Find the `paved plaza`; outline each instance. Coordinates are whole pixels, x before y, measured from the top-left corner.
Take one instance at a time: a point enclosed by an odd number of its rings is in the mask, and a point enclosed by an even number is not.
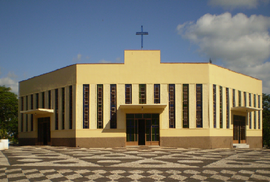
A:
[[[270,150],[266,149],[192,149],[174,148],[152,147],[135,147],[113,148],[96,148],[92,149],[84,148],[55,147],[51,146],[23,146],[15,147],[11,146],[10,149],[0,152],[0,181],[5,182],[9,181],[24,182],[40,181],[45,182],[64,181],[62,182],[89,181],[132,181],[136,182],[151,181],[270,181]]]

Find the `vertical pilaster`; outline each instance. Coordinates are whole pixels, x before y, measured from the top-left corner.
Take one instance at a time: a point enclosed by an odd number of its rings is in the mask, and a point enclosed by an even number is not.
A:
[[[196,128],[196,84],[189,84],[189,120],[190,128]]]
[[[147,91],[146,95],[146,99],[147,99],[146,103],[149,104],[154,104],[154,84],[146,84],[146,93]]]
[[[202,115],[203,123],[203,128],[209,128],[210,124],[209,117],[209,85],[211,84],[203,84],[202,95],[203,96],[202,99],[202,107],[203,111]]]
[[[161,121],[160,120],[161,126],[160,124],[161,129],[168,129],[169,127],[169,116],[168,111],[169,113],[168,107],[169,109],[168,93],[168,84],[160,84],[160,99],[162,104],[167,104],[167,108],[166,106],[163,112],[160,117]]]
[[[110,84],[104,84],[103,87],[103,103],[104,101],[103,108],[103,128],[108,129],[110,129],[110,121],[109,123],[110,119]]]
[[[126,104],[125,103],[125,84],[117,84],[117,128],[120,129],[125,129],[126,127],[126,122],[125,117],[126,117],[124,112],[122,111],[124,110],[119,109],[120,105]]]
[[[182,110],[183,103],[182,94],[183,96],[182,88],[182,84],[175,84],[175,122],[176,128],[183,128],[183,118],[182,120],[183,116],[182,118],[183,112],[183,108]]]
[[[90,84],[89,87],[90,87],[89,91],[90,89],[89,97],[90,107],[89,111],[90,109],[89,123],[90,121],[89,125],[90,127],[88,128],[93,129],[97,129],[97,85],[95,84]]]
[[[139,85],[137,84],[132,84],[132,104],[139,104]]]

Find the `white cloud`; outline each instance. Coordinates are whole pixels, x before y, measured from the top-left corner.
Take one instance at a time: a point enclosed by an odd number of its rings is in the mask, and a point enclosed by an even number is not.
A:
[[[81,60],[81,56],[83,56],[79,53],[77,56],[77,59],[80,60]]]
[[[257,6],[259,2],[258,0],[209,0],[208,3],[213,6],[220,6],[226,9],[245,8],[250,9],[257,8]]]
[[[122,62],[121,58],[119,57],[117,57],[116,60],[117,64],[118,63]]]
[[[79,55],[78,53],[76,58],[73,58],[73,61],[77,63],[81,61],[82,54],[81,56],[80,52]]]
[[[15,72],[9,72],[7,76],[7,77],[0,78],[0,85],[5,85],[6,87],[10,87],[12,92],[16,94],[18,94],[18,81],[16,80],[17,76],[13,73]]]
[[[233,70],[256,77],[263,80],[264,84],[264,91],[270,93],[270,84],[268,80],[270,80],[270,72],[265,70],[266,67],[270,67],[270,63],[265,62],[270,56],[270,38],[268,30],[270,27],[270,17],[253,15],[249,17],[241,13],[233,16],[229,13],[225,13],[220,15],[216,15],[206,14],[200,18],[195,22],[188,22],[178,25],[177,28],[179,34],[188,39],[195,44],[199,46],[199,52],[204,55],[213,60],[218,60],[222,62],[222,65]]]
[[[111,63],[111,62],[103,59],[98,62],[99,63]]]

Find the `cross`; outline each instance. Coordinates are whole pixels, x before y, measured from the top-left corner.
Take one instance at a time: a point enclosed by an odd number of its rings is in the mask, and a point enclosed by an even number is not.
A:
[[[148,35],[148,32],[143,32],[143,26],[141,26],[141,32],[136,32],[136,35],[141,35],[141,49],[143,49],[143,35]]]

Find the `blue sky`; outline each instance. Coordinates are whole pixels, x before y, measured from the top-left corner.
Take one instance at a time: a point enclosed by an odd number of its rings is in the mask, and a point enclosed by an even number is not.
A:
[[[216,64],[263,80],[263,92],[270,94],[270,4],[269,0],[178,0],[163,1],[157,0],[108,0],[90,1],[60,0],[32,1],[28,0],[20,1],[0,0],[0,85],[5,85],[11,87],[13,92],[18,93],[18,82],[26,79],[76,63],[112,63],[123,62],[124,50],[133,49],[140,49],[141,37],[134,34],[141,30],[141,24],[150,35],[144,36],[144,50],[161,50],[161,62],[208,62],[210,57],[215,65]]]

